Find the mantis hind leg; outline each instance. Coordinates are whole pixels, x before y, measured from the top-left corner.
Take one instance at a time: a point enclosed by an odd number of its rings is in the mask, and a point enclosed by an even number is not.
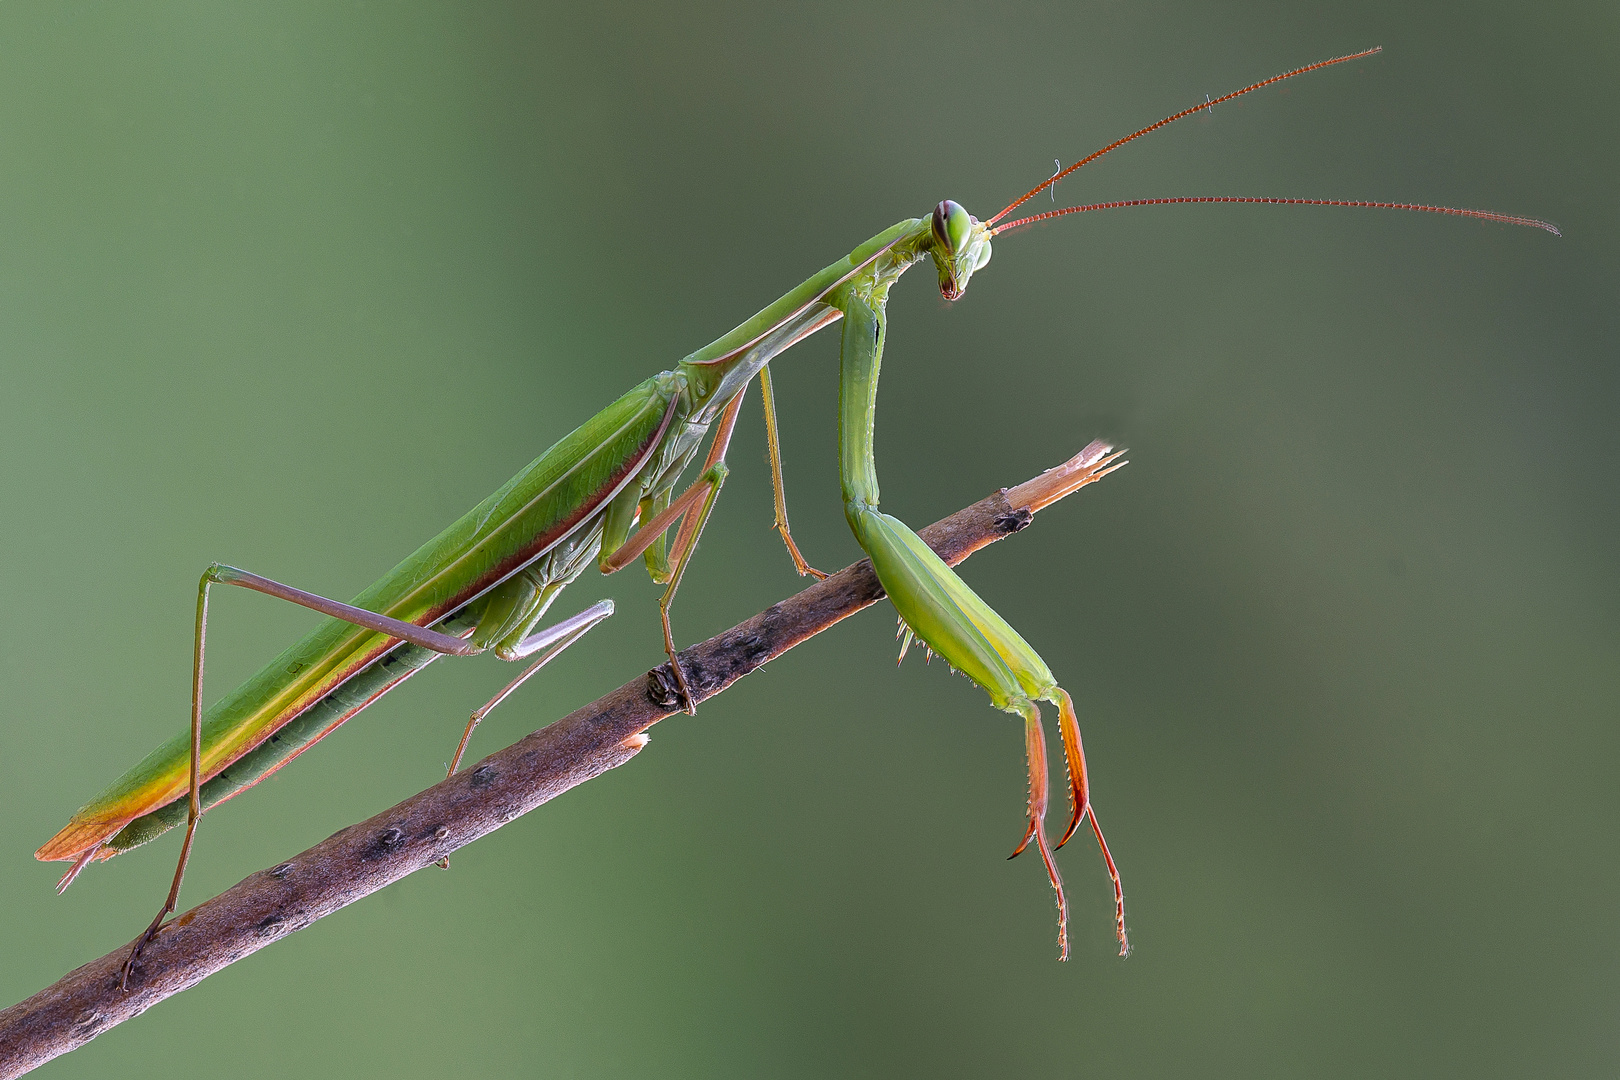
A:
[[[202,700],[210,590],[215,583],[236,585],[290,601],[365,628],[389,634],[440,653],[469,656],[479,648],[461,639],[306,592],[236,568],[214,563],[203,573],[199,582],[195,622],[188,788],[188,814],[182,849],[166,900],[149,926],[137,940],[120,972],[120,988],[127,990],[128,981],[145,946],[157,935],[168,915],[175,912],[201,814]],[[65,888],[90,857],[82,856],[58,888]]]
[[[447,770],[447,779],[455,775],[475,730],[491,712],[542,668],[582,637],[591,629],[614,612],[612,600],[602,600],[581,612],[515,642],[504,642],[494,648],[502,659],[517,661],[537,653],[542,654],[489,701],[472,713]],[[443,869],[449,869],[450,858],[446,855],[435,864]],[[547,597],[541,605],[550,603]]]
[[[590,630],[613,613],[614,607],[612,600],[602,600],[581,612],[509,645],[496,647],[496,651],[502,658],[517,661],[538,653],[539,657],[487,703],[472,713],[447,772],[447,777],[455,774],[475,729],[492,711],[539,670],[581,638]]]

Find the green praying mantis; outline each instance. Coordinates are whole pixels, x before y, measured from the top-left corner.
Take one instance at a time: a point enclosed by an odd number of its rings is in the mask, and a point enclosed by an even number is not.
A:
[[[1014,854],[1035,843],[1057,898],[1059,957],[1067,957],[1067,904],[1054,853],[1088,820],[1112,882],[1119,953],[1129,952],[1120,875],[1096,817],[1074,703],[1037,652],[898,519],[880,511],[872,429],[890,289],[908,268],[931,259],[943,298],[955,302],[990,260],[993,238],[1036,222],[1105,208],[1192,202],[1236,202],[1373,207],[1451,214],[1558,231],[1543,221],[1484,211],[1387,202],[1218,196],[1141,199],[1061,208],[1007,221],[1014,210],[1096,158],[1169,123],[1288,78],[1370,55],[1370,50],[1301,67],[1196,105],[1106,146],[1047,179],[984,222],[951,200],[877,234],[717,340],[638,385],[550,448],[503,486],[346,605],[219,563],[204,571],[198,589],[189,730],[160,746],[87,804],[35,856],[72,863],[58,887],[64,890],[87,865],[132,849],[183,823],[184,841],[168,896],[123,966],[125,986],[145,946],[175,910],[201,815],[268,776],[438,656],[488,653],[529,664],[501,693],[471,716],[448,770],[454,775],[478,722],[535,672],[613,611],[606,600],[541,630],[540,622],[560,592],[593,565],[608,575],[641,558],[663,593],[658,603],[678,702],[694,709],[670,624],[670,607],[727,475],[726,454],[746,387],[760,380],[779,532],[799,574],[823,577],[800,554],[788,526],[769,362],[809,335],[842,321],[838,433],[841,488],[846,519],[898,613],[906,648],[916,639],[986,691],[993,707],[1024,719],[1029,782],[1025,833]],[[202,706],[210,589],[232,584],[301,604],[329,618],[208,710]],[[1068,827],[1054,846],[1044,830],[1049,788],[1040,701],[1056,706],[1072,806]],[[1075,487],[1124,463],[1099,449],[1082,462]],[[708,450],[695,482],[676,490],[712,432]]]

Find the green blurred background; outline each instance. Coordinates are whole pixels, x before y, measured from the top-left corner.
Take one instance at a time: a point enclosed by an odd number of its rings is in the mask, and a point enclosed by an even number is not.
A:
[[[945,306],[923,270],[896,289],[878,435],[886,506],[918,526],[1065,458],[1096,435],[1131,447],[1132,465],[969,563],[965,576],[1040,649],[1079,704],[1103,819],[1125,876],[1135,955],[1114,958],[1108,882],[1084,838],[1065,851],[1076,955],[1056,963],[1051,899],[1037,860],[1003,861],[1022,829],[1021,731],[968,683],[914,660],[895,672],[892,617],[869,611],[655,732],[644,754],[456,857],[235,966],[48,1067],[41,1076],[190,1076],[1612,1076],[1620,1062],[1616,863],[1620,579],[1615,565],[1617,202],[1614,5],[1340,4],[653,5],[68,3],[10,0],[0,18],[0,579],[11,614],[0,633],[1,1006],[133,937],[162,896],[177,839],[92,870],[62,899],[31,853],[88,796],[185,721],[194,580],[216,558],[329,594],[350,596],[578,422],[882,228],[951,196],[986,217],[1052,168],[1176,109],[1296,65],[1382,43],[1386,53],[1218,108],[1130,146],[1062,184],[1059,201],[1208,193],[1421,200],[1547,216],[1566,236],[1419,215],[1296,208],[1182,207],[1097,214],[1005,238],[963,302]],[[492,659],[437,665],[274,780],[207,818],[185,897],[188,906],[438,779],[465,716],[511,673]],[[800,587],[772,532],[760,417],[750,405],[733,448],[734,474],[675,612],[684,641],[708,636]],[[653,586],[630,573],[580,581],[565,609],[612,595],[621,613],[485,724],[473,753],[489,752],[660,661]],[[791,510],[803,550],[824,567],[857,557],[836,499],[834,334],[778,365]],[[209,677],[220,692],[311,625],[309,614],[243,593],[220,597]]]

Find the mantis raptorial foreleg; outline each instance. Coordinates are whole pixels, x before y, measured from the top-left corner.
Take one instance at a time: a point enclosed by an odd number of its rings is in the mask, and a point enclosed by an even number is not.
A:
[[[1035,840],[1059,904],[1059,956],[1067,956],[1066,895],[1043,823],[1048,801],[1047,756],[1037,699],[1057,703],[1075,806],[1065,841],[1090,808],[1078,728],[1072,703],[1039,655],[900,520],[878,511],[879,491],[872,451],[875,408],[886,321],[884,291],[851,289],[835,300],[845,313],[841,355],[840,414],[840,467],[847,519],[908,630],[988,692],[993,706],[1025,718],[1029,790],[1026,831],[1013,856]],[[1117,934],[1122,955],[1128,951],[1122,893],[1115,864],[1093,816],[1093,826],[1115,889]]]
[[[1059,926],[1058,942],[1061,956],[1067,955],[1066,921],[1067,917],[1067,900],[1052,848],[1049,844],[1043,825],[1049,799],[1049,781],[1046,750],[1046,739],[1039,709],[1033,702],[1025,702],[1019,710],[1025,718],[1026,758],[1028,773],[1027,824],[1026,833],[1008,859],[1014,858],[1023,852],[1031,840],[1035,840],[1044,865],[1056,894]]]

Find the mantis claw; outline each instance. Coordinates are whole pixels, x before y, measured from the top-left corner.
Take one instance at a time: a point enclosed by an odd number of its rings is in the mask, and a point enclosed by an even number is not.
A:
[[[120,991],[128,992],[129,980],[146,945],[153,940],[161,929],[170,910],[166,907],[158,915],[136,942],[120,971]]]
[[[688,715],[696,716],[696,700],[692,693],[676,654],[672,650],[669,654],[670,658],[670,667],[675,677],[677,695],[679,708]]]
[[[1072,811],[1070,823],[1056,847],[1061,848],[1075,832],[1083,820],[1089,818],[1114,889],[1116,912],[1116,934],[1120,944],[1120,956],[1128,955],[1130,948],[1125,924],[1122,886],[1117,869],[1090,802],[1085,760],[1079,727],[1072,700],[1068,693],[1058,688],[1061,733],[1069,779]]]
[[[1009,861],[1022,854],[1035,834],[1036,828],[1036,822],[1032,819],[1029,823],[1023,838],[1013,852],[1007,857]]]
[[[1022,852],[1033,838],[1036,844],[1055,894],[1058,909],[1058,940],[1060,960],[1066,960],[1068,955],[1067,926],[1068,907],[1063,883],[1044,829],[1044,818],[1048,803],[1048,775],[1044,731],[1038,707],[1031,703],[1021,710],[1026,722],[1026,757],[1029,780],[1029,789],[1027,809],[1028,823],[1024,839],[1011,858]]]
[[[1089,810],[1089,798],[1085,760],[1077,719],[1070,696],[1060,689],[1060,732],[1065,754],[1066,769],[1070,785],[1071,819],[1062,837],[1055,846],[1059,850],[1068,842],[1086,816]]]

